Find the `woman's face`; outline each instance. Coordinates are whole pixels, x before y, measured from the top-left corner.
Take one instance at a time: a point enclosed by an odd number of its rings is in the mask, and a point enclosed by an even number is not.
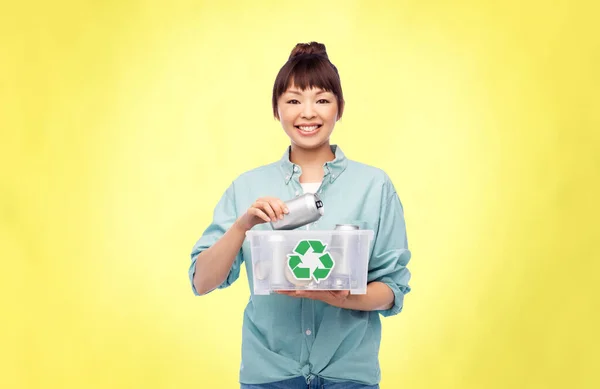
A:
[[[303,91],[293,85],[278,99],[278,110],[280,121],[285,132],[290,138],[292,143],[304,149],[310,149],[318,147],[329,141],[330,136],[338,119],[338,106],[336,97],[333,93],[317,88],[307,89]]]

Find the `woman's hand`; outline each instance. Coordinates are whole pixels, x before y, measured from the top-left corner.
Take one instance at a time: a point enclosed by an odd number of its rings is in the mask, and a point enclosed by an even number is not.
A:
[[[340,308],[345,308],[344,304],[349,296],[350,290],[325,290],[321,291],[309,290],[296,290],[294,291],[276,291],[276,293],[286,295],[293,297],[301,298],[302,297],[322,301],[326,303]]]
[[[280,219],[283,219],[284,214],[290,213],[282,200],[274,197],[261,197],[254,202],[243,215],[239,217],[236,223],[246,232],[256,225]]]

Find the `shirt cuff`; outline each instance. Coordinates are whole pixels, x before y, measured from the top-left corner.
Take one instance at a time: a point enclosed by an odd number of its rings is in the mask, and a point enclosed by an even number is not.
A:
[[[384,277],[378,281],[383,283],[387,285],[392,291],[394,295],[394,299],[392,307],[388,309],[378,311],[381,315],[385,317],[392,316],[396,315],[402,311],[404,299],[404,295],[410,291],[410,287],[401,287],[389,277]]]

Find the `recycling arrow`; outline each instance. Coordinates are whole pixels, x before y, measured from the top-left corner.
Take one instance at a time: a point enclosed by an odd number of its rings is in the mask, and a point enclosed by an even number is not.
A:
[[[321,240],[303,240],[298,242],[292,254],[288,254],[288,265],[296,279],[302,280],[306,280],[312,277],[317,283],[325,279],[330,275],[335,263],[329,252],[326,251],[326,246]]]

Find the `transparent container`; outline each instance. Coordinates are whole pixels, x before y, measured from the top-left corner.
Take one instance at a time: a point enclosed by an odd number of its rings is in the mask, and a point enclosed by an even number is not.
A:
[[[367,277],[370,247],[375,233],[371,230],[356,230],[352,231],[336,230],[315,230],[251,231],[246,233],[251,249],[254,295],[267,295],[276,290],[350,290],[350,294],[366,294]]]

